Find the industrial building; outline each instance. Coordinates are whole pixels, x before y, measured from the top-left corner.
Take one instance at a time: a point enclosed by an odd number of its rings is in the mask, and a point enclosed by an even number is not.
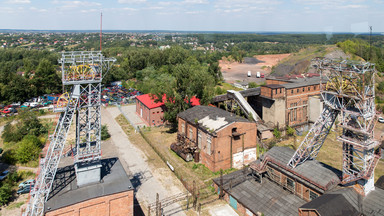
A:
[[[145,94],[136,97],[136,114],[144,121],[147,126],[159,126],[164,124],[164,112],[166,108],[165,103],[161,101],[155,102],[157,99],[156,95]],[[201,105],[200,104],[199,99],[194,96],[190,98],[190,102],[191,106]],[[165,101],[166,99],[166,95],[164,95],[162,100]]]
[[[373,64],[366,62],[360,62],[338,61],[321,58],[315,60],[320,73],[319,87],[323,104],[323,109],[300,145],[296,150],[285,147],[274,147],[256,161],[251,163],[249,169],[243,169],[242,173],[232,174],[214,180],[215,186],[220,196],[226,199],[233,208],[237,209],[245,215],[254,215],[262,213],[266,215],[325,215],[329,216],[344,215],[384,215],[384,206],[382,202],[384,195],[384,191],[380,186],[382,182],[382,178],[374,185],[374,170],[381,156],[381,149],[378,142],[374,139],[374,128],[378,118],[375,108],[375,75],[376,71]],[[340,171],[315,160],[323,144],[340,113],[340,123],[337,125],[343,129],[336,139],[342,143],[342,170]],[[261,95],[268,95],[271,100],[282,98],[286,89],[294,87],[299,94],[301,87],[304,94],[305,87],[296,85],[284,84],[270,84],[267,88],[261,91]],[[284,196],[284,191],[288,192],[296,197]],[[280,187],[271,186],[271,182]],[[291,102],[299,99],[295,98]]]
[[[341,185],[342,172],[339,170],[315,160],[308,160],[293,169],[287,164],[296,151],[287,147],[274,147],[257,160],[251,163],[249,167],[224,176],[213,180],[215,189],[220,197],[220,190],[223,190],[222,197],[235,209],[244,215],[249,216],[264,214],[265,215],[298,215],[303,216],[322,215],[326,216],[347,215],[380,215],[384,215],[384,206],[381,204],[384,199],[384,189],[376,187],[376,189],[364,197],[357,192],[353,187],[344,187]]]
[[[210,106],[196,106],[178,114],[178,134],[176,143],[171,145],[171,149],[188,161],[195,157],[195,162],[200,162],[214,172],[231,168],[241,168],[245,165],[247,165],[252,161],[256,160],[256,149],[257,143],[256,138],[257,136],[256,123],[244,118],[218,108]]]
[[[102,170],[101,168],[101,181],[96,183],[86,185],[82,187],[77,187],[77,182],[74,165],[58,168],[51,192],[50,196],[45,204],[45,215],[49,216],[72,215],[98,215],[102,216],[109,215],[113,216],[118,215],[134,215],[133,211],[134,189],[127,175],[118,158],[101,159]]]
[[[261,93],[260,93],[262,109],[261,117],[264,122],[270,122],[279,127],[280,128],[284,128],[288,125],[295,128],[303,128],[308,129],[309,124],[314,122],[320,114],[320,113],[323,108],[321,98],[319,97],[320,93],[320,79],[319,74],[309,74],[305,75],[274,78],[266,78],[266,85],[261,86]]]

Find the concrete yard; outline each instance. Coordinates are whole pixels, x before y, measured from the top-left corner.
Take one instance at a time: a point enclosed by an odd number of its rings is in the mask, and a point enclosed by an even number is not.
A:
[[[149,158],[139,149],[131,143],[128,137],[114,119],[121,113],[117,107],[110,107],[102,110],[102,124],[107,124],[111,135],[110,142],[111,148],[116,147],[116,154],[120,159],[135,188],[135,194],[138,201],[142,207],[146,207],[147,205],[156,202],[156,193],[159,193],[160,200],[161,199],[184,192],[186,191],[181,187],[181,184],[168,169],[162,169],[161,173],[153,169],[148,163]],[[166,215],[185,215],[183,211],[182,206],[177,203],[175,203],[163,209]]]

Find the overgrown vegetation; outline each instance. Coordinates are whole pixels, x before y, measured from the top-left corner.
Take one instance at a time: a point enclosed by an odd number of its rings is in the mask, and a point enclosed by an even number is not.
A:
[[[101,140],[106,140],[111,137],[111,136],[108,130],[108,126],[106,125],[102,125],[101,130]]]
[[[60,92],[61,86],[60,78],[56,72],[56,69],[58,54],[46,51],[42,51],[22,49],[7,49],[5,50],[0,50],[0,103],[9,103],[21,101],[24,101],[29,98],[43,95],[44,94],[56,93]],[[21,71],[25,75],[16,74]]]
[[[44,143],[46,138],[47,130],[47,125],[43,125],[37,117],[35,113],[30,111],[22,111],[19,115],[16,122],[8,122],[4,127],[1,137],[4,142],[4,152],[1,158],[3,162],[10,164],[14,164],[18,163],[25,164],[32,161],[37,161],[39,154]]]

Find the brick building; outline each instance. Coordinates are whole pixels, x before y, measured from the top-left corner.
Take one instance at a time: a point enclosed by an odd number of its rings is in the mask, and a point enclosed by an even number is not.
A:
[[[154,101],[158,98],[156,96],[148,94],[144,94],[136,97],[136,113],[139,117],[143,119],[143,120],[147,126],[156,126],[163,125],[164,121],[163,116],[164,118],[165,104],[162,102],[156,102]],[[192,107],[193,106],[200,105],[199,99],[198,99],[194,96],[193,96],[190,101]],[[166,96],[164,94],[163,98],[163,102],[165,100]]]
[[[248,164],[252,161],[256,160],[256,140],[257,132],[255,123],[231,113],[215,107],[207,106],[196,106],[178,114],[178,134],[177,143],[170,147],[185,159],[194,157],[196,162],[198,161],[207,166],[210,170],[214,172],[231,168],[240,168]]]
[[[45,205],[45,215],[50,216],[59,216],[61,215],[72,216],[93,215],[91,216],[122,215],[120,216],[134,215],[134,191],[131,183],[118,158],[110,158],[108,159],[103,159],[101,173],[102,180],[97,183],[77,187],[75,170],[73,165],[60,168],[58,168],[49,198]]]
[[[276,126],[283,128],[287,125],[296,128],[307,127],[309,123],[313,123],[317,118],[322,109],[322,104],[320,94],[320,78],[318,74],[308,74],[305,76],[295,76],[276,78],[266,78],[266,85],[262,86],[261,87],[260,97],[262,98],[261,105],[262,103],[262,110],[260,114],[262,118],[265,122],[271,122]],[[311,107],[309,102],[313,102]]]
[[[357,191],[352,187],[347,187],[340,185],[341,171],[315,160],[308,160],[293,169],[287,165],[295,151],[286,147],[274,147],[257,160],[251,163],[248,169],[242,170],[223,176],[223,179],[217,178],[213,180],[215,188],[218,194],[223,190],[222,195],[225,200],[234,208],[244,215],[250,216],[263,214],[266,215],[289,215],[312,216],[322,215],[326,216],[347,215],[384,215],[384,207],[381,203],[384,198],[384,190],[378,187],[365,197],[361,197]]]

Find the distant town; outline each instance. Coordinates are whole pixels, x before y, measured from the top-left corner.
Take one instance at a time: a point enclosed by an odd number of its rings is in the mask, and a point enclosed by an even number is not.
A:
[[[279,215],[384,215],[384,158],[382,154],[384,130],[384,35],[367,33],[358,35],[339,33],[330,37],[322,33],[256,33],[141,31],[87,32],[1,30],[0,35],[0,191],[0,215],[213,215],[243,216]]]

